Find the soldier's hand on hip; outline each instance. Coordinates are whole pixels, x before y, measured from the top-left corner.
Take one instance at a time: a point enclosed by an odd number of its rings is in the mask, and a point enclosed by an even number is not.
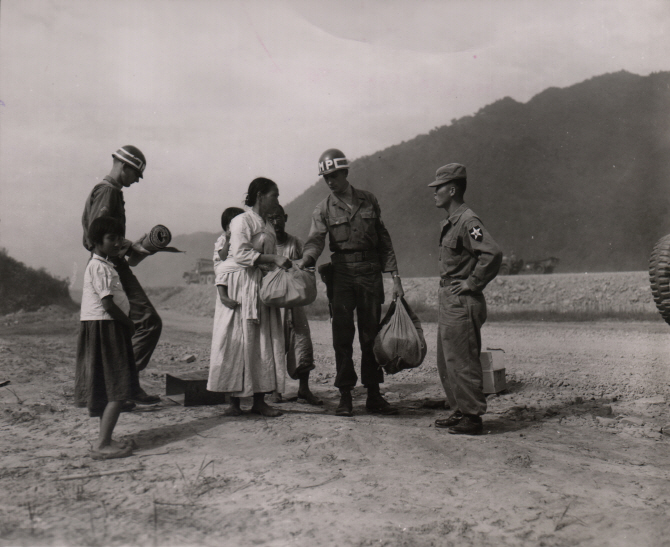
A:
[[[459,295],[469,293],[470,289],[466,281],[462,280],[456,280],[451,283],[450,291],[455,295]]]

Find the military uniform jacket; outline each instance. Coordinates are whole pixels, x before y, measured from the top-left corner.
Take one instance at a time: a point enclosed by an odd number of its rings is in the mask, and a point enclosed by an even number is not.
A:
[[[390,236],[381,218],[380,208],[376,197],[370,192],[355,189],[352,185],[353,204],[352,208],[336,197],[332,193],[318,205],[313,213],[310,231],[303,253],[304,257],[311,257],[315,263],[325,247],[326,234],[329,234],[329,248],[332,253],[343,252],[374,251],[378,253],[381,267],[383,272],[397,271],[397,263]]]
[[[502,261],[502,252],[497,244],[486,230],[477,215],[467,205],[463,204],[441,224],[439,263],[441,277],[456,280],[466,280],[468,286],[472,292],[481,292],[485,287],[497,274]]]
[[[125,205],[122,190],[122,185],[109,177],[105,177],[102,182],[95,186],[87,199],[82,217],[83,235],[83,245],[87,250],[92,251],[94,246],[88,239],[87,232],[92,221],[101,216],[107,216],[115,218],[121,222],[125,231],[126,224]]]

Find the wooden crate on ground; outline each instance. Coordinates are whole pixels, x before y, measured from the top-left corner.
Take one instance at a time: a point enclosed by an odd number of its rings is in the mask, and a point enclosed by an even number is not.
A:
[[[480,359],[482,364],[483,376],[483,390],[485,394],[493,394],[498,393],[506,389],[505,362],[505,353],[501,350],[482,351]]]
[[[214,405],[223,404],[229,402],[229,397],[225,393],[212,392],[207,390],[208,371],[194,371],[196,372],[180,373],[179,376],[166,374],[166,394],[169,399],[184,406]]]

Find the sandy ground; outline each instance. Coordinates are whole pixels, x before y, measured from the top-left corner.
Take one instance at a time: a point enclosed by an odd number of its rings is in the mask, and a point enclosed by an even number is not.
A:
[[[237,418],[223,417],[221,406],[183,408],[166,398],[158,406],[122,415],[115,433],[122,438],[132,438],[139,447],[132,458],[99,462],[88,457],[89,444],[97,435],[98,421],[72,405],[73,371],[77,318],[56,313],[29,314],[0,323],[0,375],[13,383],[1,390],[0,545],[246,545],[464,546],[536,545],[670,546],[670,328],[662,322],[534,323],[490,323],[483,330],[483,346],[506,350],[508,391],[490,397],[484,435],[477,437],[452,436],[432,424],[447,412],[425,409],[423,401],[442,397],[435,366],[435,324],[424,325],[430,350],[422,367],[389,377],[383,387],[387,398],[402,409],[399,416],[383,417],[365,414],[363,389],[355,392],[355,418],[334,417],[338,396],[332,385],[334,368],[328,321],[312,322],[317,364],[312,387],[327,402],[321,409],[290,401],[281,405],[284,416],[272,420],[249,414]],[[166,310],[164,335],[143,381],[149,392],[164,393],[164,374],[207,369],[212,320]],[[181,359],[192,354],[197,360],[187,364]]]

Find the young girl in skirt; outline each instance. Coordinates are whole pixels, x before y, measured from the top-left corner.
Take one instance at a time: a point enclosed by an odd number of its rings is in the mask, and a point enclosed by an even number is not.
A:
[[[88,238],[94,245],[93,254],[85,270],[80,319],[81,323],[77,351],[75,381],[75,401],[78,407],[87,407],[91,417],[100,417],[100,432],[98,441],[90,452],[93,459],[106,459],[126,457],[132,455],[132,447],[112,440],[112,433],[125,403],[132,395],[135,364],[131,339],[134,332],[134,326],[128,315],[130,306],[111,259],[119,255],[124,239],[123,225],[116,219],[109,217],[99,217],[92,221],[88,231]]]

